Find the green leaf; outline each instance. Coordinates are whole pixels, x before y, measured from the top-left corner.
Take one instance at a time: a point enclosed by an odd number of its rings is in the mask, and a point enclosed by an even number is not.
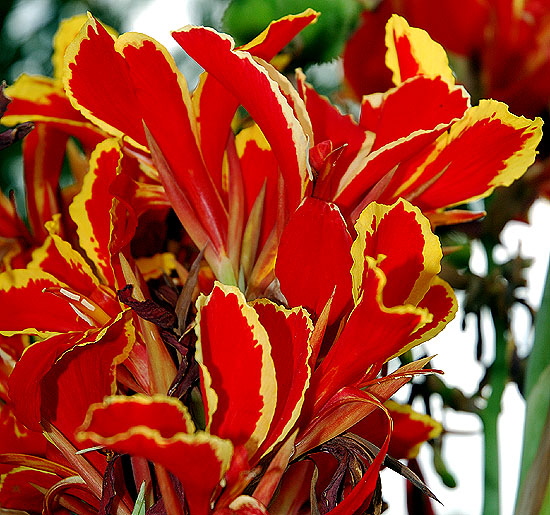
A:
[[[539,379],[536,384],[532,389],[527,399],[527,404],[524,439],[520,480],[522,482],[534,461],[538,453],[541,437],[543,433],[547,419],[550,403],[550,364],[540,375]]]
[[[547,344],[550,340],[550,264],[549,266],[545,287],[535,324],[535,333],[533,347],[528,360],[525,382],[525,397],[528,398],[534,386],[538,382],[539,378],[542,373],[550,363],[550,345]]]
[[[141,485],[138,495],[136,499],[134,508],[131,515],[145,515],[146,511],[145,496],[145,480]]]
[[[345,43],[354,29],[358,21],[361,4],[356,0],[234,0],[229,5],[223,17],[223,29],[234,37],[238,44],[243,44],[251,40],[257,35],[272,21],[290,14],[297,14],[309,7],[321,13],[317,23],[310,25],[301,32],[297,39],[295,47],[298,54],[293,64],[301,66],[329,61],[338,57],[342,51]]]

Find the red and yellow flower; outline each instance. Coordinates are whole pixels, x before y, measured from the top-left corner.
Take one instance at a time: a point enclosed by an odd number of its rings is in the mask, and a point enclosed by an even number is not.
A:
[[[389,450],[412,456],[419,443],[437,433],[438,425],[386,401],[414,375],[426,373],[427,357],[386,374],[386,363],[440,332],[457,311],[452,289],[438,277],[442,252],[431,225],[472,218],[445,209],[481,197],[519,177],[533,161],[542,123],[512,116],[504,104],[487,100],[471,108],[466,90],[456,85],[442,48],[397,16],[387,26],[388,63],[396,87],[364,98],[359,120],[343,115],[309,85],[299,71],[296,88],[269,61],[304,27],[318,16],[311,10],[276,21],[248,45],[236,49],[230,37],[207,28],[187,26],[173,33],[175,39],[206,70],[193,93],[165,48],[149,37],[131,32],[117,37],[91,16],[75,19],[61,28],[56,45],[56,78],[23,78],[7,92],[14,97],[4,121],[32,120],[39,129],[25,150],[36,214],[30,216],[36,239],[31,257],[18,268],[8,266],[0,275],[0,334],[33,336],[35,340],[8,371],[9,402],[19,422],[51,442],[47,449],[24,448],[28,455],[4,453],[0,500],[7,508],[35,510],[42,500],[51,512],[57,505],[77,513],[105,512],[132,513],[132,492],[145,483],[148,506],[160,501],[168,514],[299,513],[303,505],[313,513],[326,498],[325,512],[336,514],[362,513],[373,500],[379,471]],[[82,178],[62,205],[45,201],[51,194],[37,186],[47,175],[50,193],[56,184],[60,165],[41,158],[41,150],[53,147],[55,160],[72,153],[68,138],[78,138],[84,150]],[[174,211],[186,234],[175,243],[179,251],[189,237],[196,260],[164,251],[175,241],[146,232],[169,223],[168,208]],[[26,508],[27,491],[17,493],[17,484],[30,478],[39,487]],[[352,457],[361,473],[341,469],[335,459],[341,452]]]

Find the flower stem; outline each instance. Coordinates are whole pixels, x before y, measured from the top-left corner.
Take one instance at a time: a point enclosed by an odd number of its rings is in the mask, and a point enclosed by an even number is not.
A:
[[[484,492],[483,515],[496,515],[500,513],[499,454],[498,419],[501,409],[501,403],[508,376],[508,366],[506,358],[506,337],[507,325],[500,315],[493,310],[492,315],[495,334],[495,358],[489,372],[489,383],[490,391],[485,408],[480,413],[484,431]]]
[[[498,420],[501,410],[502,399],[508,378],[509,365],[507,361],[507,333],[509,328],[508,313],[497,298],[490,302],[491,315],[495,337],[495,358],[488,370],[487,379],[488,392],[486,405],[479,413],[484,432],[484,482],[483,515],[498,515],[500,511],[500,470]],[[497,267],[493,258],[493,252],[497,242],[489,236],[482,239],[487,261],[487,277],[495,273]]]

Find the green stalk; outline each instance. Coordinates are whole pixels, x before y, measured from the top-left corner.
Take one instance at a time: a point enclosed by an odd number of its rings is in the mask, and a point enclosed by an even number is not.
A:
[[[501,403],[508,376],[508,366],[506,358],[506,334],[507,328],[506,323],[496,312],[492,311],[492,315],[495,334],[495,358],[489,373],[489,379],[490,393],[485,407],[480,413],[484,431],[484,492],[483,515],[498,515],[500,511],[500,489],[499,474],[500,466],[499,453],[498,420],[501,409]]]
[[[499,478],[500,470],[498,424],[498,418],[501,411],[502,398],[508,377],[508,366],[506,352],[506,341],[508,328],[507,313],[502,313],[495,304],[491,309],[491,313],[495,335],[495,358],[489,370],[487,384],[490,389],[485,408],[479,414],[484,430],[484,482],[483,515],[498,515],[500,511],[500,482]],[[483,242],[487,258],[488,268],[487,273],[488,277],[495,269],[493,258],[494,243],[488,238]]]

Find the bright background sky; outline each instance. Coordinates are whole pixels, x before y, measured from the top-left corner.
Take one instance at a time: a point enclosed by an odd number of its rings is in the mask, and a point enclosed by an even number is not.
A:
[[[447,465],[459,482],[457,489],[447,489],[432,470],[430,446],[424,446],[421,456],[427,483],[445,506],[436,506],[436,515],[473,515],[481,513],[482,457],[482,446],[481,425],[477,416],[446,410],[442,417],[446,429],[452,433],[445,437],[444,452]],[[530,305],[537,308],[540,303],[550,251],[550,238],[540,236],[548,234],[548,221],[550,217],[550,202],[538,201],[531,212],[531,225],[511,221],[502,235],[504,246],[500,251],[501,259],[513,257],[521,244],[522,256],[534,259],[534,263],[528,273],[528,285],[524,295]],[[465,332],[460,329],[461,313],[454,321],[436,338],[426,344],[429,354],[437,354],[432,365],[445,371],[444,380],[451,386],[458,386],[467,394],[474,393],[483,371],[475,359],[475,333],[474,320],[470,319]],[[512,515],[515,502],[524,418],[524,404],[515,385],[510,384],[506,389],[503,401],[503,411],[499,420],[501,472],[501,515]],[[156,0],[132,16],[128,23],[128,29],[146,33],[162,43],[174,52],[181,51],[170,36],[170,30],[175,30],[188,23],[196,22],[193,15],[192,4],[183,0]],[[387,469],[382,475],[384,497],[391,502],[387,515],[402,515],[407,512],[404,496],[404,479]],[[515,316],[514,334],[521,353],[532,340],[526,311],[517,310]],[[474,263],[475,272],[482,273],[485,265],[482,252],[479,248]],[[485,355],[484,362],[488,364],[492,359],[492,355]],[[493,334],[489,328],[487,335]],[[491,342],[489,335],[485,340]]]

